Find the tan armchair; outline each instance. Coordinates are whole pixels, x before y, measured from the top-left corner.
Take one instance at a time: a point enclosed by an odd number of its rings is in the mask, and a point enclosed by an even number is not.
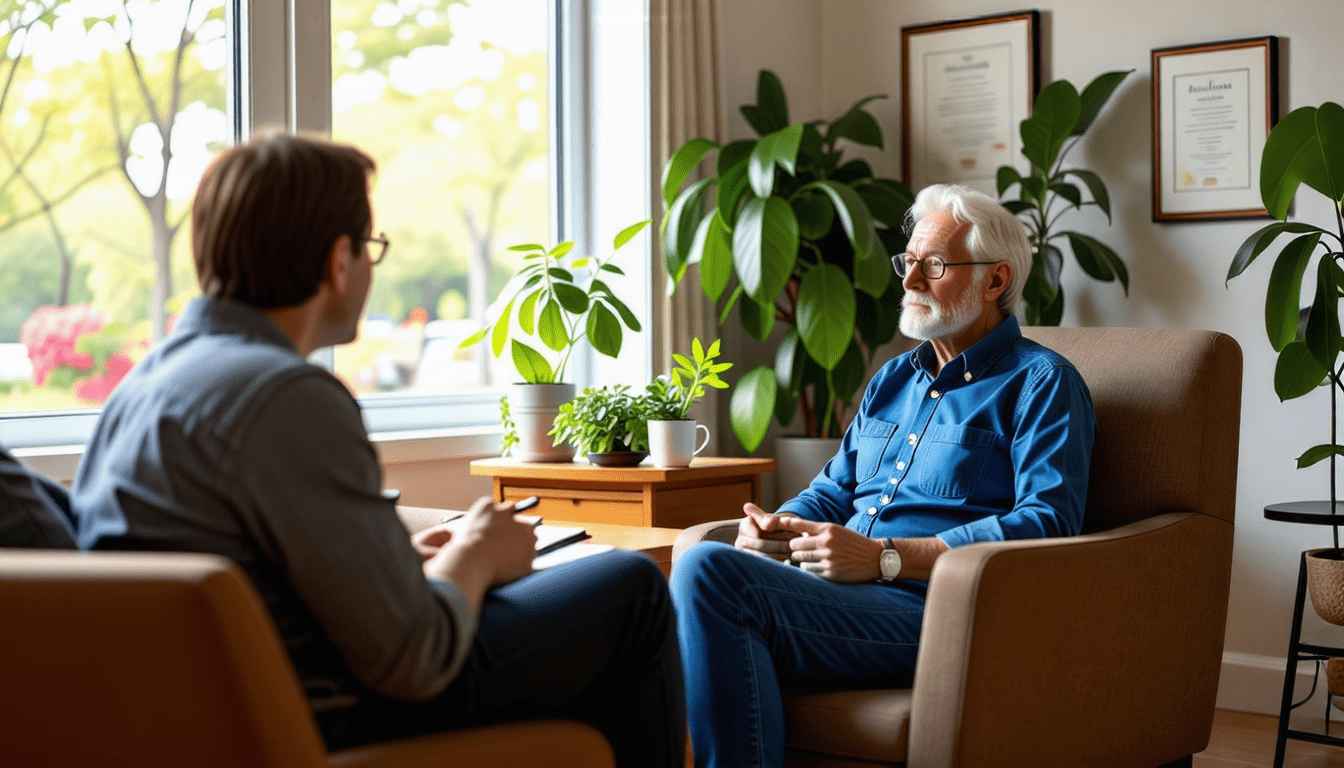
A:
[[[932,575],[913,689],[829,693],[792,697],[785,702],[791,765],[835,767],[908,764],[909,768],[1108,768],[1149,768],[1185,765],[1208,744],[1220,671],[1232,556],[1242,371],[1241,348],[1230,336],[1206,331],[1091,328],[1026,328],[1023,333],[1072,360],[1090,387],[1099,422],[1083,536],[971,545],[948,552],[938,560]],[[702,539],[733,541],[736,520],[691,527],[678,539],[673,558]]]
[[[0,718],[5,734],[0,747],[0,764],[17,768],[80,766],[133,766],[137,768],[342,768],[553,767],[614,766],[610,748],[598,730],[574,722],[550,721],[485,727],[327,753],[277,631],[248,578],[234,564],[217,556],[198,554],[102,553],[0,549]]]

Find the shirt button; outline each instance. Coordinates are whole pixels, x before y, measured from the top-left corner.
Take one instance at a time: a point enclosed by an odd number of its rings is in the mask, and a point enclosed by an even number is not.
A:
[[[909,433],[907,440],[908,444],[912,446],[916,444],[918,439],[914,433]]]
[[[930,396],[932,399],[936,399],[940,396],[940,392],[936,390],[931,390],[930,392]]]
[[[971,372],[968,371],[963,374],[964,380],[968,382],[972,380],[973,376]]]
[[[881,497],[881,503],[885,504],[890,502],[890,496],[885,495]]]
[[[870,507],[867,511],[868,516],[869,515],[875,515],[878,511],[876,507]]]
[[[895,468],[899,471],[903,471],[906,465],[904,461],[898,461]],[[890,482],[894,484],[897,482],[897,478],[892,478]]]

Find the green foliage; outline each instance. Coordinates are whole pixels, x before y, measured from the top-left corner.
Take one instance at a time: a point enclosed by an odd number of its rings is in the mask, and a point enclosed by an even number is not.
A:
[[[1344,135],[1344,107],[1328,101],[1319,107],[1302,107],[1286,115],[1270,132],[1262,153],[1260,184],[1263,205],[1278,220],[1251,234],[1238,249],[1228,270],[1227,281],[1240,275],[1283,234],[1293,237],[1279,249],[1266,285],[1265,324],[1268,340],[1278,354],[1274,374],[1274,390],[1282,401],[1301,397],[1323,385],[1331,387],[1332,413],[1342,384],[1339,358],[1344,341],[1341,337],[1338,305],[1344,290]],[[1334,213],[1334,231],[1308,223],[1286,221],[1288,207],[1303,184],[1330,199]],[[1333,477],[1336,457],[1344,454],[1337,438],[1337,425],[1331,417],[1331,443],[1314,446],[1297,458],[1298,467],[1307,467],[1329,458]],[[1314,257],[1316,284],[1308,306],[1302,306],[1303,278]]]
[[[564,241],[550,249],[538,244],[514,245],[508,250],[523,253],[524,264],[505,287],[492,308],[493,319],[459,345],[465,348],[489,339],[492,353],[498,358],[509,345],[514,364],[526,383],[556,383],[562,380],[571,352],[585,336],[596,351],[613,358],[619,355],[623,339],[622,325],[637,333],[642,329],[635,315],[601,278],[603,272],[625,274],[611,262],[617,251],[649,224],[648,220],[624,228],[614,239],[612,255],[604,259],[570,255],[574,241]],[[538,349],[519,340],[519,336],[537,340],[554,354],[555,363]]]
[[[740,442],[751,452],[758,447],[772,418],[787,426],[801,409],[805,435],[837,435],[875,349],[894,338],[902,286],[893,276],[886,256],[904,249],[903,219],[913,199],[912,191],[896,180],[876,177],[866,161],[844,161],[841,141],[880,148],[884,144],[877,120],[863,107],[881,95],[860,99],[835,120],[791,123],[783,87],[772,71],[760,71],[756,104],[742,105],[741,112],[760,138],[720,144],[704,138],[692,138],[676,150],[663,167],[662,190],[667,212],[663,221],[664,258],[673,289],[684,277],[690,265],[699,263],[700,287],[711,301],[721,302],[720,323],[725,322],[736,303],[741,327],[757,341],[766,341],[778,320],[788,326],[784,343],[793,353],[744,376],[733,395],[732,422]],[[687,177],[717,150],[712,175],[687,185]]]
[[[502,427],[501,450],[501,456],[510,456],[513,448],[521,441],[517,432],[516,423],[512,420],[507,396],[502,396],[499,401],[500,422]]]
[[[691,359],[680,353],[672,355],[679,366],[672,371],[670,378],[660,376],[647,385],[642,404],[647,420],[684,420],[692,403],[704,395],[706,386],[718,389],[726,389],[730,386],[717,375],[732,367],[733,363],[715,363],[720,353],[720,340],[715,340],[706,351],[698,338],[693,338]]]
[[[600,387],[588,387],[572,400],[562,404],[549,434],[554,436],[554,444],[568,443],[579,453],[603,453],[622,450],[648,451],[647,422],[640,397],[631,394],[629,385],[612,385]]]
[[[1023,177],[1013,165],[1001,166],[997,172],[997,190],[1000,198],[1017,185],[1018,198],[1003,203],[1019,217],[1027,231],[1033,254],[1032,268],[1022,289],[1026,323],[1033,325],[1059,325],[1064,309],[1064,295],[1060,283],[1065,254],[1055,242],[1064,238],[1083,272],[1104,283],[1118,280],[1128,295],[1128,271],[1123,261],[1110,246],[1079,232],[1057,230],[1057,225],[1062,214],[1096,205],[1111,221],[1109,194],[1101,178],[1090,170],[1062,167],[1066,156],[1096,119],[1106,102],[1131,70],[1104,73],[1093,80],[1080,95],[1072,84],[1062,79],[1045,86],[1037,96],[1031,116],[1020,122],[1023,155],[1032,163],[1030,173]],[[1083,197],[1083,186],[1091,199]]]

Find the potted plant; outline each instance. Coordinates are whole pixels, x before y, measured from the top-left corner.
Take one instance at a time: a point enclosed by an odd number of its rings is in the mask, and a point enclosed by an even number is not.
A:
[[[709,439],[708,427],[688,418],[689,407],[705,393],[705,387],[724,389],[730,387],[717,375],[731,368],[733,363],[715,363],[720,353],[720,340],[714,340],[706,351],[698,338],[694,338],[692,344],[692,357],[674,353],[674,359],[679,367],[674,368],[669,378],[660,376],[647,385],[642,405],[648,421],[649,447],[655,466],[666,467],[688,466],[692,457],[700,452]],[[696,448],[696,434],[699,429],[705,429],[705,442]]]
[[[1088,276],[1107,283],[1118,279],[1127,294],[1128,276],[1126,266],[1113,249],[1092,237],[1076,231],[1060,231],[1055,227],[1063,213],[1095,204],[1111,222],[1109,195],[1100,176],[1090,170],[1062,167],[1068,152],[1080,141],[1120,82],[1133,70],[1103,73],[1086,86],[1081,94],[1065,79],[1048,84],[1036,97],[1031,116],[1021,121],[1022,154],[1032,163],[1030,173],[1023,177],[1013,165],[1001,166],[997,172],[997,191],[1001,199],[1016,184],[1019,198],[1002,203],[1019,217],[1026,229],[1033,253],[1031,270],[1022,292],[1025,320],[1029,325],[1059,325],[1065,302],[1060,280],[1064,262],[1063,251],[1052,241],[1066,240],[1078,264]],[[1069,177],[1085,186],[1092,199],[1085,199],[1082,188]]]
[[[640,397],[630,394],[629,384],[585,388],[578,396],[560,405],[550,433],[557,445],[564,443],[586,456],[591,463],[603,466],[631,466],[639,464],[648,454],[648,432],[645,411]]]
[[[876,177],[866,161],[844,160],[842,141],[882,148],[881,127],[864,106],[882,95],[863,97],[834,120],[791,123],[783,87],[772,71],[759,72],[756,104],[742,105],[741,112],[759,137],[720,145],[706,138],[693,138],[675,151],[663,169],[662,191],[667,210],[664,220],[664,259],[674,285],[683,278],[689,265],[698,262],[701,288],[712,301],[721,302],[720,324],[735,310],[742,328],[755,340],[765,342],[777,322],[788,326],[771,366],[759,366],[738,379],[730,404],[730,420],[737,439],[751,453],[760,445],[773,418],[786,427],[800,414],[805,437],[839,438],[854,394],[862,385],[875,350],[895,337],[902,289],[887,259],[905,248],[902,222],[914,195],[898,180]],[[686,185],[689,174],[716,150],[712,174]],[[780,468],[777,478],[794,471]]]
[[[1343,384],[1339,360],[1342,344],[1338,305],[1344,286],[1344,124],[1344,108],[1330,101],[1319,107],[1303,107],[1288,114],[1271,130],[1262,153],[1260,183],[1263,205],[1277,221],[1253,233],[1239,248],[1230,266],[1227,281],[1239,276],[1283,234],[1294,237],[1280,248],[1267,283],[1265,303],[1266,332],[1277,355],[1273,387],[1281,400],[1296,399],[1327,385],[1330,391],[1330,441],[1307,449],[1297,459],[1297,467],[1304,468],[1329,459],[1329,514],[1337,514],[1337,460],[1344,452],[1338,438],[1338,398]],[[1336,525],[1332,547],[1307,553],[1308,588],[1316,611],[1327,621],[1344,625],[1344,558]],[[1301,183],[1327,196],[1334,210],[1334,230],[1303,222],[1287,222],[1287,211]],[[1316,256],[1316,284],[1309,306],[1302,308],[1302,277]]]
[[[571,254],[574,241],[564,241],[549,249],[537,243],[511,246],[509,250],[523,253],[523,264],[492,305],[486,326],[463,341],[459,347],[471,346],[489,339],[492,353],[497,359],[508,345],[515,366],[524,383],[512,385],[507,402],[501,402],[501,413],[506,429],[503,446],[522,461],[570,461],[574,455],[571,447],[547,439],[560,405],[574,397],[574,384],[563,382],[565,370],[576,345],[585,338],[598,353],[618,357],[623,341],[622,325],[637,333],[642,328],[635,315],[602,279],[602,273],[625,274],[611,262],[617,251],[651,223],[646,220],[622,229],[613,240],[613,253],[605,259]]]

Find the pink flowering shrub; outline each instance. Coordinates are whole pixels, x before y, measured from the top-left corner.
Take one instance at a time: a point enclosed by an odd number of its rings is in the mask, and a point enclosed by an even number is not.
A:
[[[33,371],[33,382],[37,385],[71,390],[77,398],[95,404],[103,403],[148,347],[148,340],[131,338],[127,328],[121,323],[106,323],[104,312],[86,304],[64,307],[44,306],[35,311],[23,324],[19,339],[27,348]]]

